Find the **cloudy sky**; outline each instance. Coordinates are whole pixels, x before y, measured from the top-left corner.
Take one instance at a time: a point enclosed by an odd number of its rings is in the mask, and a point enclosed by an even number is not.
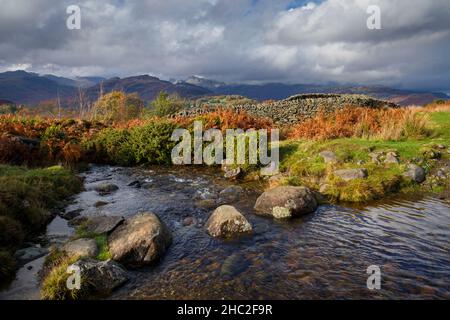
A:
[[[0,71],[22,69],[42,73],[51,73],[66,76],[100,75],[105,77],[150,74],[166,79],[173,78],[182,79],[190,75],[199,75],[224,81],[267,82],[326,83],[330,82],[390,85],[405,88],[450,91],[450,0],[325,0],[321,1],[285,0],[108,0],[104,1],[82,0],[0,0]],[[66,26],[66,9],[68,5],[78,5],[81,9],[81,30],[68,30]],[[366,11],[369,5],[378,5],[381,10],[381,30],[368,30],[366,22],[369,15]]]

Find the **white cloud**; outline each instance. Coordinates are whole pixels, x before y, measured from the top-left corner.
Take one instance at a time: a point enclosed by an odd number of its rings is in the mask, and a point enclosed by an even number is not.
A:
[[[200,0],[196,1],[174,0],[110,0],[106,1],[82,0],[78,1],[82,11],[82,30],[70,31],[65,28],[65,8],[72,1],[33,0],[0,0],[0,63],[3,69],[21,65],[38,72],[50,71],[64,75],[96,74],[110,76],[117,75],[121,76],[148,73],[169,78],[198,74],[223,80],[252,81],[326,82],[331,81],[390,84],[420,88],[450,89],[450,13],[450,2],[446,0],[328,0],[318,3],[311,2],[301,7],[286,10],[291,0]],[[370,3],[381,7],[382,30],[368,30],[366,26],[366,8]]]

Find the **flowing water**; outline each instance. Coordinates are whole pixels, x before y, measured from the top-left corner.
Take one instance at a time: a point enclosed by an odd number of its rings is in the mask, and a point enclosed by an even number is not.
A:
[[[206,169],[182,168],[120,168],[94,165],[84,176],[86,189],[66,211],[81,209],[85,215],[108,214],[129,217],[138,212],[155,211],[173,232],[173,243],[158,264],[130,272],[130,281],[112,295],[111,299],[387,299],[450,299],[450,204],[431,198],[391,201],[358,209],[331,205],[322,206],[314,213],[303,218],[284,221],[279,221],[255,215],[252,208],[262,188],[256,183],[240,185],[245,189],[241,199],[231,203],[244,214],[253,226],[253,233],[230,240],[214,239],[205,233],[203,226],[211,211],[202,207],[201,200],[218,197],[218,193],[232,183],[219,178],[216,171]],[[38,298],[38,285],[36,271],[42,263],[42,258],[32,262],[37,265],[31,270],[22,267],[9,290],[0,293],[0,298]],[[381,290],[367,289],[367,268],[373,264],[381,268]],[[109,196],[100,196],[93,189],[94,185],[106,182],[116,184],[120,189]],[[67,237],[72,231],[59,220],[53,223],[53,233],[63,229],[63,234],[55,237]],[[183,219],[193,217],[196,223],[184,227]],[[47,236],[48,243],[56,242],[50,226]],[[109,202],[104,206],[95,208],[97,201]],[[140,181],[141,187],[129,186],[133,181]]]

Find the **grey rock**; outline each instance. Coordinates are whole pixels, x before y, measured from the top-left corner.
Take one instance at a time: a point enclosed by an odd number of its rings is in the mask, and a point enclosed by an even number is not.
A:
[[[350,181],[356,179],[363,179],[367,178],[368,174],[367,169],[362,168],[360,169],[347,169],[335,170],[333,174],[342,179],[345,181]]]
[[[388,152],[384,161],[384,163],[391,164],[396,164],[400,163],[399,158],[398,160],[398,155],[394,152]]]
[[[244,191],[242,187],[238,186],[231,186],[226,188],[219,193],[219,198],[220,196],[219,203],[222,204],[227,204],[235,202],[239,200]]]
[[[110,203],[103,201],[99,201],[95,203],[94,206],[94,207],[99,208],[97,207],[102,207],[107,205]]]
[[[246,233],[252,231],[252,226],[247,220],[237,209],[232,206],[224,205],[217,208],[212,214],[207,221],[205,225],[206,230],[211,236],[216,237],[229,237],[241,233]]]
[[[119,188],[117,185],[108,183],[103,183],[94,187],[94,190],[98,192],[101,195],[107,195],[113,193],[113,192],[118,190]]]
[[[105,215],[101,216],[97,216],[89,218],[85,224],[86,231],[87,231],[91,233],[100,234],[109,233],[111,232],[124,221],[124,218],[120,216],[108,216]]]
[[[317,208],[318,205],[313,193],[307,187],[279,186],[263,193],[256,201],[255,208],[258,214],[262,215],[271,216],[277,218],[286,218],[303,215],[314,212]]]
[[[172,236],[166,225],[160,219],[156,214],[150,212],[138,214],[131,218],[126,220],[109,235],[108,240],[109,248],[113,259],[122,263],[127,266],[133,267],[137,267],[152,263],[163,255],[172,242]]]
[[[330,151],[323,151],[318,154],[321,156],[322,156],[326,164],[327,163],[337,163],[338,161],[338,159],[334,152]]]
[[[86,258],[80,260],[73,264],[80,269],[81,277],[83,280],[82,286],[89,286],[82,288],[92,294],[108,295],[115,289],[124,284],[128,279],[126,271],[117,263],[111,260],[105,261],[97,261],[93,259]]]
[[[418,183],[420,183],[424,182],[426,178],[426,174],[424,169],[421,167],[414,164],[409,164],[408,167],[407,171],[404,174],[405,177],[409,178]]]
[[[66,220],[71,220],[79,216],[80,216],[81,212],[83,212],[83,209],[75,209],[77,210],[68,211],[70,212],[65,212],[60,214],[61,218],[65,219]]]
[[[93,257],[97,256],[98,252],[98,247],[96,242],[94,239],[82,238],[80,239],[74,240],[66,243],[62,248],[62,250],[66,252],[70,255],[72,256],[87,257]]]

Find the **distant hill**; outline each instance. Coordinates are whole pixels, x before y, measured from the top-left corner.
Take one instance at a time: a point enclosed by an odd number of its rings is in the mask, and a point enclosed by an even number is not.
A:
[[[18,104],[22,104],[30,106],[34,106],[43,101],[56,99],[59,96],[63,105],[71,105],[76,99],[79,86],[86,91],[86,95],[91,101],[95,101],[98,97],[102,88],[104,94],[114,90],[122,90],[128,93],[138,93],[142,99],[149,101],[153,100],[157,96],[159,92],[163,90],[169,93],[175,93],[183,97],[190,98],[194,98],[211,94],[213,93],[208,89],[183,82],[174,84],[170,82],[146,75],[123,78],[116,78],[106,79],[99,77],[87,77],[72,79],[50,75],[46,75],[40,76],[39,74],[22,71],[15,71],[11,72],[0,73],[0,99],[13,101]]]
[[[260,101],[267,100],[282,100],[296,94],[309,93],[324,93],[347,94],[363,94],[377,99],[381,99],[396,103],[403,106],[410,105],[423,105],[438,99],[450,99],[450,97],[444,93],[424,92],[409,90],[396,89],[383,86],[349,86],[327,85],[294,84],[270,83],[257,85],[243,84],[227,84],[208,79],[193,76],[185,80],[200,85],[208,86],[208,88],[218,95],[239,95]]]
[[[258,85],[244,84],[229,84],[196,76],[190,77],[184,81],[169,82],[147,75],[134,76],[130,77],[105,79],[100,77],[81,77],[72,79],[50,75],[43,75],[22,71],[12,71],[10,72],[0,73],[0,99],[11,101],[17,104],[32,106],[38,105],[41,101],[53,100],[59,97],[63,105],[71,105],[76,103],[79,88],[83,88],[89,100],[93,101],[97,99],[101,92],[106,93],[115,90],[121,90],[127,93],[138,93],[143,100],[151,101],[163,90],[171,94],[177,94],[182,97],[189,98],[197,98],[215,95],[241,95],[258,101],[269,100],[281,100],[296,94],[311,93],[362,94],[378,99],[386,100],[402,105],[422,105],[438,99],[450,99],[446,94],[442,93],[395,89],[382,86],[348,86],[270,83]]]
[[[37,74],[23,71],[15,71],[11,72],[0,73],[0,99],[3,99],[13,101],[17,104],[35,105],[42,101],[53,99],[55,99],[58,95],[63,99],[69,98],[75,95],[76,89],[71,86],[61,84],[57,79],[53,79],[46,76],[41,76]]]
[[[190,84],[185,82],[173,83],[161,80],[158,78],[147,75],[142,75],[140,76],[136,76],[124,78],[123,79],[116,77],[103,81],[96,85],[87,89],[86,93],[90,100],[96,100],[100,94],[101,90],[105,93],[115,90],[119,90],[128,93],[138,93],[143,100],[150,101],[154,99],[158,95],[160,91],[165,91],[170,94],[176,94],[186,98],[193,98],[211,94],[213,93],[209,89]]]

